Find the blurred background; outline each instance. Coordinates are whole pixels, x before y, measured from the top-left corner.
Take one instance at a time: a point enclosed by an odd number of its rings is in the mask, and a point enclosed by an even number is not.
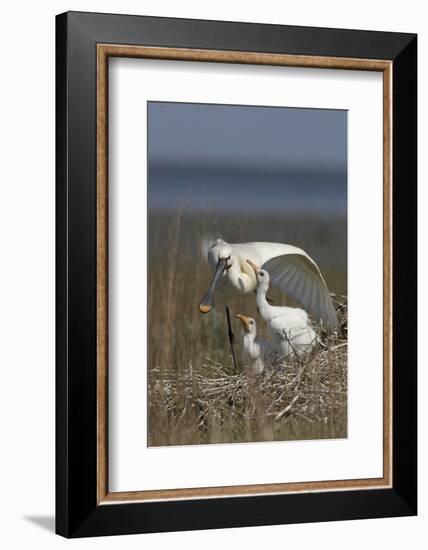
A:
[[[149,370],[174,372],[178,378],[192,368],[201,368],[209,358],[225,366],[231,363],[224,306],[218,296],[215,309],[205,316],[198,312],[198,304],[206,291],[212,276],[202,250],[219,236],[229,242],[271,241],[291,244],[303,248],[319,265],[331,292],[346,295],[347,283],[347,111],[251,106],[148,102],[149,335]],[[228,304],[233,315],[239,312],[256,317],[255,298],[236,297]],[[273,289],[268,293],[276,305],[287,303],[287,297]],[[233,327],[239,339],[240,325],[233,320]]]
[[[191,239],[196,253],[201,235],[197,228],[204,227],[204,237],[213,240],[220,236],[230,242],[260,240],[285,242],[303,247],[317,262],[334,290],[346,293],[347,231],[347,111],[328,110],[150,102],[148,106],[148,197],[150,240],[149,244],[152,261],[168,247],[167,230],[173,219],[180,213],[182,237],[177,246],[183,246],[185,241]]]

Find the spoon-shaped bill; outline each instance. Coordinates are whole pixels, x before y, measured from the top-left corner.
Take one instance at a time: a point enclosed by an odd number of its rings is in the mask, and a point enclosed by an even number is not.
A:
[[[205,296],[199,305],[199,311],[202,313],[207,313],[212,310],[213,304],[213,298],[215,290],[218,285],[225,270],[227,266],[227,258],[219,258],[217,264],[215,273],[211,283],[207,292]]]

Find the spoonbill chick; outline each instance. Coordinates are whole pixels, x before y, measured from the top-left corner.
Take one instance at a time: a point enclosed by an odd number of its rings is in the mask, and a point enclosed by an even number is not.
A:
[[[303,309],[284,306],[273,306],[269,304],[266,298],[266,294],[269,288],[270,279],[269,274],[266,270],[260,269],[252,260],[247,260],[253,269],[256,275],[258,284],[257,289],[256,301],[259,312],[261,316],[267,323],[275,346],[280,354],[284,357],[294,354],[299,356],[312,350],[318,341],[317,336],[311,325],[307,313]]]
[[[294,298],[310,313],[334,327],[337,325],[337,317],[326,283],[315,261],[303,250],[288,244],[264,242],[255,242],[230,244],[221,239],[217,239],[207,250],[208,261],[214,273],[212,281],[205,296],[200,303],[199,308],[200,312],[207,313],[213,308],[214,294],[217,287],[229,288],[232,294],[248,295],[256,290],[257,280],[255,273],[245,260],[250,259],[254,264],[262,266],[265,271],[269,272],[271,283]]]
[[[237,314],[236,317],[241,321],[243,328],[243,347],[242,345],[243,356],[246,366],[251,370],[257,374],[261,374],[267,365],[272,366],[275,356],[275,350],[269,342],[256,338],[257,331],[256,322],[253,318],[247,317],[241,314]]]

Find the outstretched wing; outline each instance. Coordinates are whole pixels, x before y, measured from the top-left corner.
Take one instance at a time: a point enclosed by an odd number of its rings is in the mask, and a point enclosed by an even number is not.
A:
[[[281,289],[303,305],[305,310],[322,320],[327,322],[334,328],[337,324],[337,316],[327,287],[317,265],[305,256],[293,254],[288,254],[275,257],[264,263],[262,267],[269,272],[271,283]]]
[[[264,260],[262,267],[269,272],[271,283],[281,289],[303,305],[306,311],[328,323],[333,327],[337,327],[337,315],[326,284],[317,265],[303,250],[287,245],[273,246],[270,254],[265,246],[272,243],[254,243],[257,247]]]

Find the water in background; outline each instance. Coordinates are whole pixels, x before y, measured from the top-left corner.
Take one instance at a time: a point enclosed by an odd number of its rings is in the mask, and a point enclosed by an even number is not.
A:
[[[172,225],[178,214],[180,218],[180,234],[175,246],[193,248],[198,262],[202,241],[220,236],[229,242],[274,241],[292,244],[303,248],[317,261],[331,289],[336,292],[346,292],[347,236],[347,111],[328,110],[148,102],[148,193],[150,262],[168,252]]]

